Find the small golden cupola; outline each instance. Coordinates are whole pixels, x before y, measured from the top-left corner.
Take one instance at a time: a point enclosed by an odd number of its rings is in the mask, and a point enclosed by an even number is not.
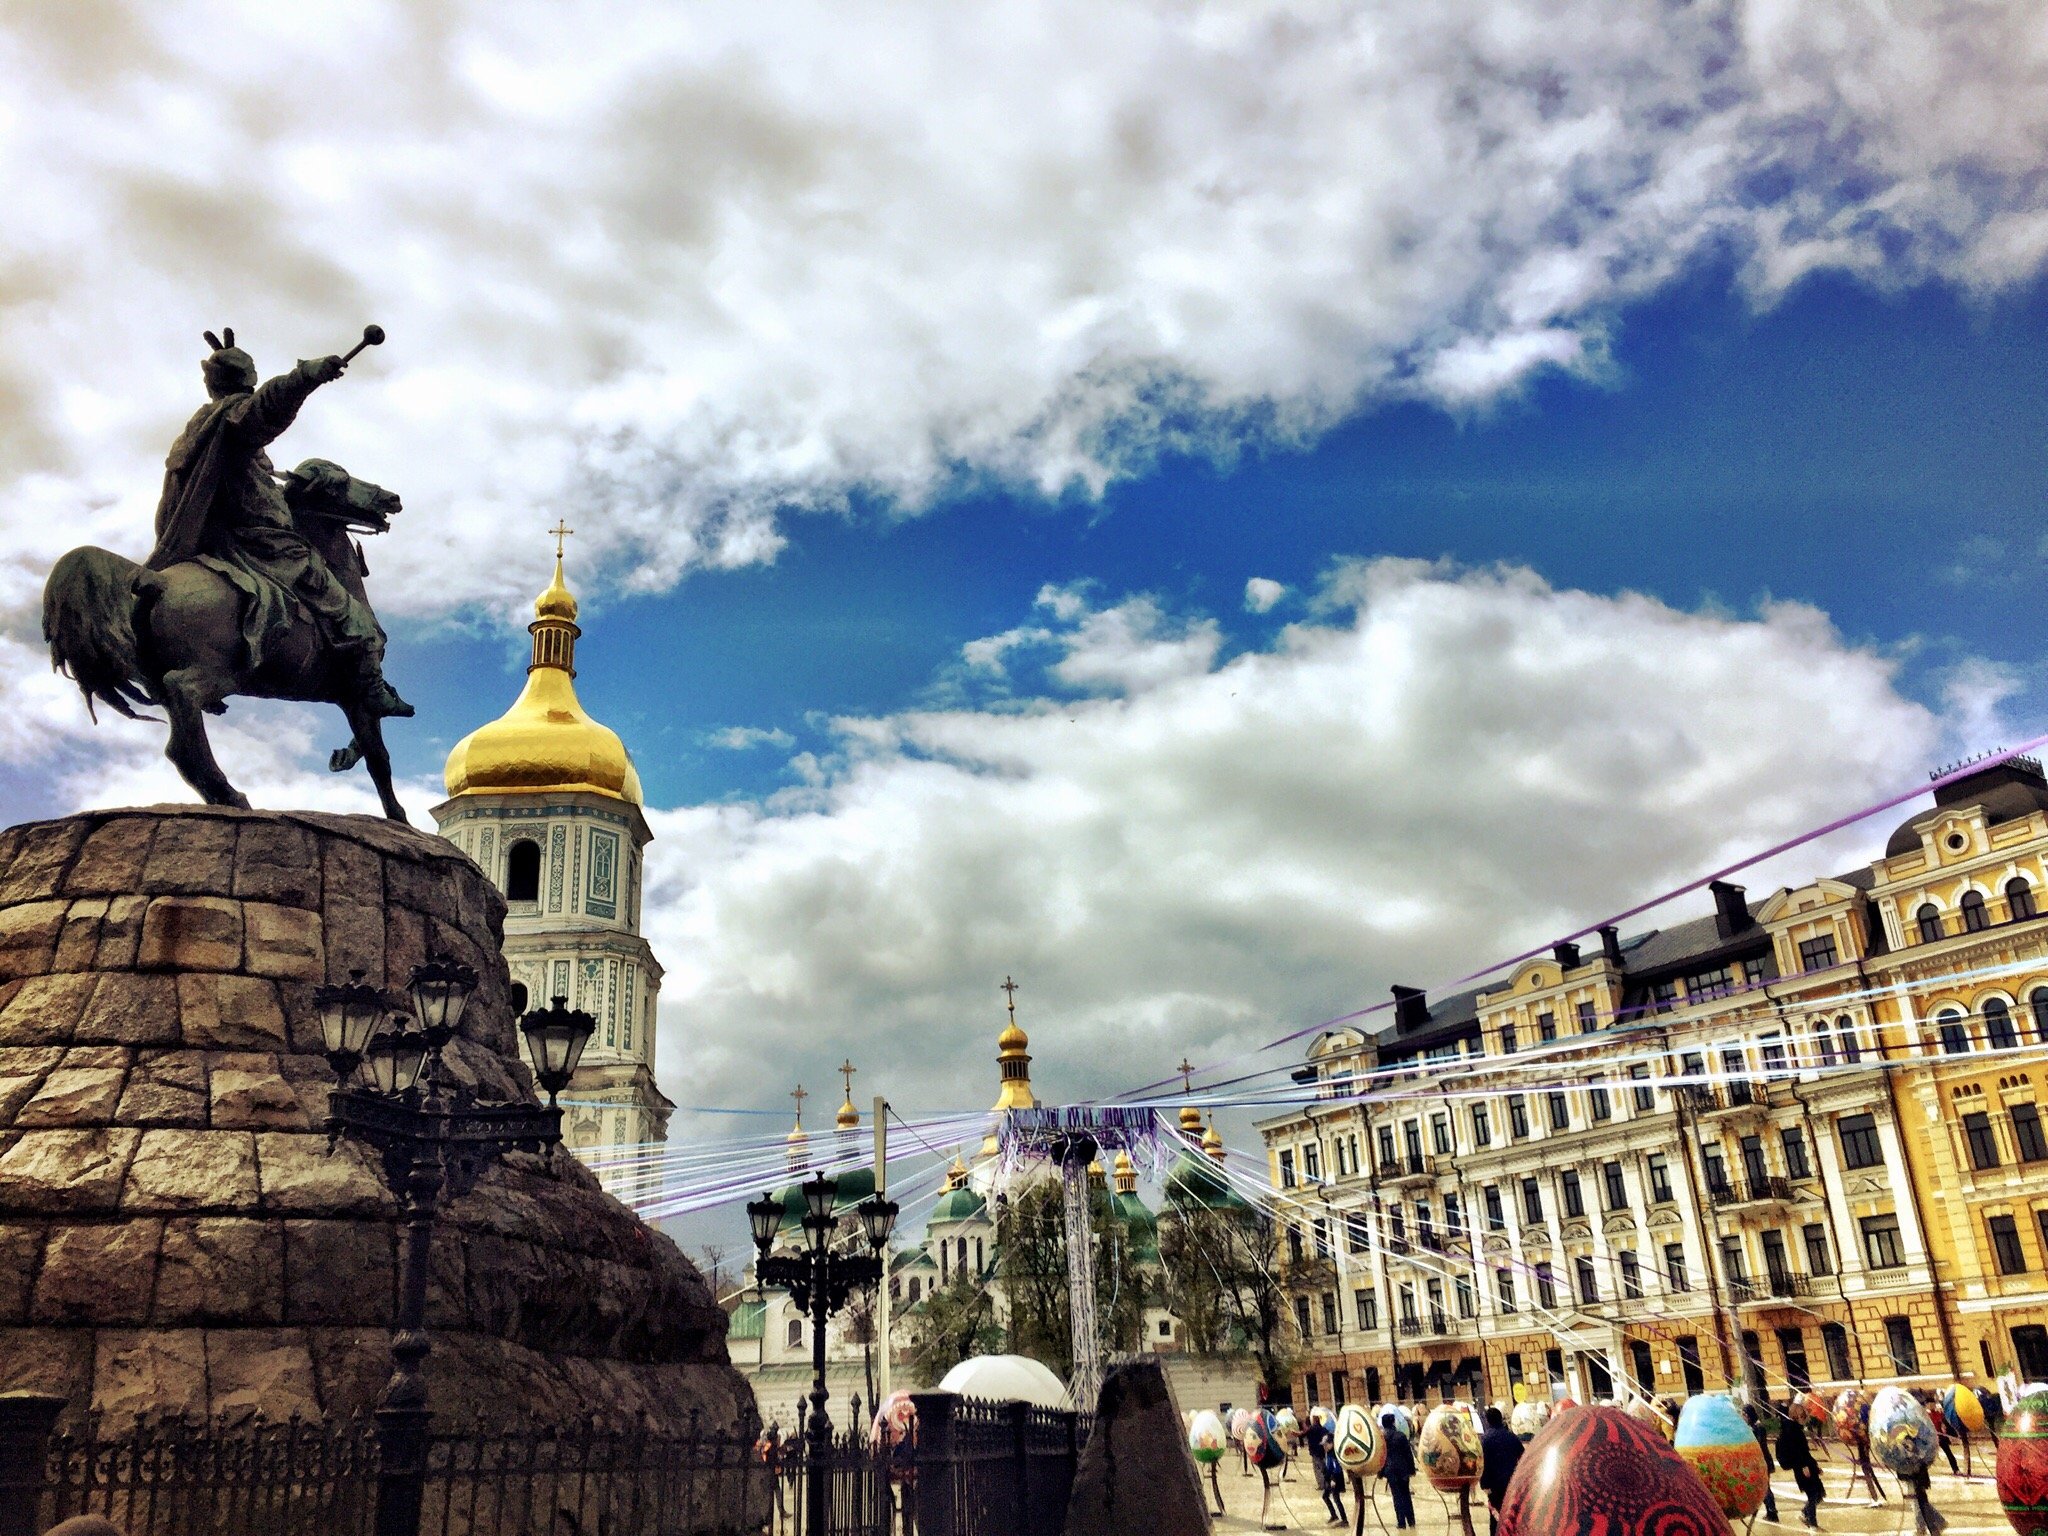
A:
[[[1191,1102],[1185,1102],[1178,1113],[1178,1123],[1182,1135],[1191,1142],[1199,1143],[1202,1139],[1203,1125],[1201,1113]],[[1182,1074],[1185,1094],[1192,1095],[1192,1066],[1185,1055],[1178,1069]]]
[[[553,579],[535,601],[531,660],[522,694],[505,714],[465,736],[448,755],[443,775],[449,797],[498,792],[584,791],[640,805],[644,802],[639,776],[618,734],[590,717],[581,705],[574,688],[578,603],[564,581],[562,534],[559,529]]]
[[[1008,976],[1000,988],[1007,996],[1008,1023],[997,1039],[1000,1080],[999,1094],[991,1113],[1000,1116],[1012,1111],[1036,1108],[1036,1102],[1029,1079],[1030,1054],[1028,1037],[1016,1021],[1014,997],[1019,986]],[[984,1158],[995,1156],[999,1149],[997,1132],[993,1127],[983,1142],[979,1155]]]
[[[1135,1194],[1138,1180],[1136,1167],[1127,1150],[1119,1149],[1113,1163],[1113,1176],[1116,1192],[1121,1195]]]
[[[801,1117],[803,1100],[811,1095],[799,1083],[791,1094],[797,1105],[794,1128],[785,1139],[789,1171],[793,1173],[801,1171],[808,1160],[808,1136],[803,1127]]]
[[[849,1058],[843,1062],[839,1070],[845,1082],[845,1098],[835,1117],[835,1127],[842,1132],[857,1129],[861,1123],[860,1115],[851,1098],[851,1082],[858,1069],[852,1065]]]
[[[1225,1162],[1227,1154],[1223,1140],[1212,1119],[1208,1125],[1201,1141],[1202,1150],[1212,1159],[1219,1163]]]

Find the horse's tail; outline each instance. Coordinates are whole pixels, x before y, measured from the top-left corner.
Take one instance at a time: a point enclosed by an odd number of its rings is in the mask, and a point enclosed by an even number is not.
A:
[[[44,591],[43,630],[51,650],[53,667],[76,681],[96,719],[95,701],[105,703],[127,718],[140,719],[134,706],[158,704],[145,679],[136,637],[137,581],[147,573],[138,564],[98,547],[86,546],[69,551],[53,566]]]

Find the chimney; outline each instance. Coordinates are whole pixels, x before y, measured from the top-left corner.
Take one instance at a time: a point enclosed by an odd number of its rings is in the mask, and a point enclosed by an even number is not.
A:
[[[1426,994],[1423,990],[1395,984],[1391,989],[1395,1007],[1395,1019],[1398,1030],[1405,1032],[1419,1027],[1428,1022],[1429,1016]]]
[[[1623,966],[1623,958],[1619,940],[1618,929],[1611,925],[1600,927],[1597,931],[1600,937],[1603,958],[1618,968]]]
[[[1716,928],[1720,937],[1726,939],[1746,930],[1754,924],[1746,900],[1744,887],[1716,880],[1709,884],[1716,906]]]
[[[1560,941],[1553,945],[1553,954],[1559,965],[1568,971],[1579,966],[1582,961],[1579,946],[1575,943],[1567,941]]]

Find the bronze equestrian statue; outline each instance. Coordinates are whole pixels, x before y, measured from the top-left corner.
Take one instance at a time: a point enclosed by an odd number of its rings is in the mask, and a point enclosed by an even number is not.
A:
[[[45,585],[43,625],[55,667],[75,680],[87,698],[138,719],[137,706],[161,706],[169,720],[168,758],[207,803],[248,807],[214,760],[203,721],[235,694],[337,704],[347,719],[353,741],[329,762],[335,772],[365,762],[389,819],[406,820],[393,791],[381,720],[414,714],[381,675],[385,639],[363,587],[366,567],[354,532],[383,533],[401,506],[399,496],[315,458],[280,476],[264,450],[288,428],[313,390],[340,377],[351,357],[384,337],[374,325],[350,354],[306,361],[263,383],[231,330],[205,336],[212,351],[200,366],[210,400],[191,418],[170,451],[156,519],[156,546],[144,565],[89,545],[60,558]]]

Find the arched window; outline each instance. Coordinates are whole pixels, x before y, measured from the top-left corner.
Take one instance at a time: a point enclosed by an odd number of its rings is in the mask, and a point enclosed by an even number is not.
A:
[[[1924,903],[1917,910],[1915,916],[1920,942],[1936,942],[1944,936],[1943,926],[1940,911],[1933,903]]]
[[[1987,1041],[1991,1049],[2012,1049],[2018,1046],[2019,1040],[2008,1006],[2002,999],[1993,998],[1985,1001],[1982,1010]]]
[[[2048,1044],[2048,988],[2037,988],[2030,996],[2029,1000],[2038,1037],[2043,1044]]]
[[[792,1318],[786,1322],[786,1348],[793,1350],[800,1349],[803,1342],[803,1324],[800,1319]]]
[[[1849,1015],[1839,1017],[1836,1024],[1843,1061],[1853,1064],[1860,1062],[1861,1054],[1860,1042],[1855,1023]]]
[[[1815,1024],[1813,1039],[1817,1064],[1824,1067],[1836,1065],[1837,1057],[1834,1039],[1827,1021],[1823,1019]]]
[[[539,844],[531,839],[519,839],[507,848],[505,891],[508,901],[537,903],[539,898],[541,851]]]
[[[2034,918],[2037,914],[2030,884],[2024,877],[2016,877],[2007,882],[2004,889],[2008,904],[2008,914],[2011,920],[2017,921]]]
[[[1949,1054],[1963,1054],[1969,1051],[1969,1041],[1963,1013],[1956,1010],[1945,1010],[1936,1017],[1936,1030],[1942,1052]]]
[[[529,1009],[529,993],[526,984],[515,982],[511,984],[509,996],[512,1010],[515,1017],[525,1014]]]
[[[1973,932],[1983,930],[1989,926],[1989,913],[1983,896],[1979,892],[1971,891],[1965,893],[1961,899],[1960,906],[1965,931]]]

